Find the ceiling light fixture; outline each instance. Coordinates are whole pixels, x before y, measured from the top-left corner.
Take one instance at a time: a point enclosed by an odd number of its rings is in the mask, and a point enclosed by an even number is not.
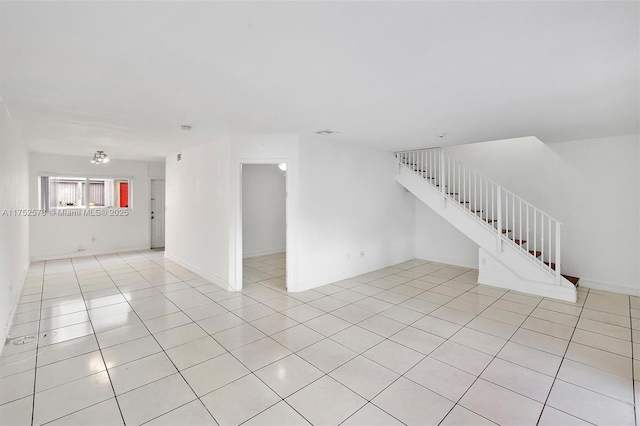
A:
[[[98,150],[94,155],[93,159],[91,161],[92,163],[97,164],[107,163],[109,161],[108,156],[104,151]]]
[[[319,135],[326,135],[337,134],[341,133],[341,132],[333,130],[327,129],[323,130],[314,131],[313,133]]]
[[[187,131],[189,131],[193,128],[189,125],[181,125],[181,129]]]

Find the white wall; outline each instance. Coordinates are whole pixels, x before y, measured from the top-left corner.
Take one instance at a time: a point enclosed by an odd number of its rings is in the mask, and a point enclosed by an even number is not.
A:
[[[401,262],[414,257],[414,243],[415,199],[394,181],[395,163],[392,153],[333,142],[327,139],[301,138],[294,135],[262,135],[258,136],[234,136],[222,141],[211,142],[182,151],[182,162],[175,162],[175,155],[167,158],[167,257],[213,280],[225,288],[236,290],[241,288],[242,231],[240,211],[240,188],[241,164],[272,163],[287,162],[287,286],[292,291],[301,291]]]
[[[231,137],[230,166],[230,213],[231,221],[229,229],[229,287],[237,290],[241,288],[242,263],[243,253],[242,244],[243,234],[241,212],[241,200],[239,196],[241,192],[241,175],[242,165],[248,164],[287,163],[286,185],[287,189],[287,222],[286,226],[287,276],[287,288],[291,291],[298,291],[299,276],[298,259],[300,252],[298,247],[299,197],[299,137],[295,135],[235,135]]]
[[[478,251],[479,246],[435,212],[420,201],[416,199],[415,228],[415,257],[421,259],[465,267],[477,269],[479,260]]]
[[[30,153],[29,185],[30,191],[29,204],[31,208],[38,209],[38,175],[76,175],[92,177],[127,177],[131,179],[130,195],[132,207],[127,217],[102,217],[90,216],[84,217],[56,216],[34,217],[30,218],[30,253],[32,259],[51,259],[123,251],[145,249],[150,247],[150,172],[162,177],[163,163],[152,163],[137,161],[113,159],[107,164],[96,165],[91,163],[89,156],[68,156],[38,153]],[[79,245],[85,250],[79,252]]]
[[[243,258],[252,257],[276,253],[285,251],[286,243],[286,186],[285,173],[275,164],[244,164],[242,170],[242,209],[243,231]]]
[[[580,277],[580,285],[633,294],[640,294],[640,247],[638,238],[632,237],[640,235],[640,185],[638,173],[640,166],[640,143],[638,135],[622,136],[545,144],[533,137],[449,147],[445,150],[478,171],[564,223],[562,242],[563,273]],[[457,261],[463,263],[469,260],[468,255],[474,247],[473,242],[459,243],[460,254]],[[417,248],[417,252],[437,249],[438,240],[432,240]],[[443,242],[460,239],[452,230],[439,237]]]
[[[13,216],[2,214],[0,218],[0,343],[3,347],[19,296],[29,264],[29,221],[27,216]],[[29,208],[28,164],[28,152],[1,99],[0,101],[0,213],[6,210]]]
[[[177,161],[176,155],[169,155],[166,160],[166,203],[165,256],[225,288],[229,285],[229,265],[230,209],[229,176],[230,172],[229,137],[196,146],[182,151],[181,161]]]
[[[363,148],[343,143],[333,142],[328,138],[309,138],[300,141],[300,218],[298,238],[300,254],[299,267],[300,288],[305,289],[332,282],[381,268],[413,258],[414,248],[415,198],[395,182],[396,164],[392,152]],[[364,256],[359,255],[364,250]]]

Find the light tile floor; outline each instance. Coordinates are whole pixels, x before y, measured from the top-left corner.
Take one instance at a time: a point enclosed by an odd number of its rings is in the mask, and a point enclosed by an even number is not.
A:
[[[639,386],[640,366],[636,360],[640,309],[640,298],[580,288],[578,304],[570,304],[477,285],[477,271],[415,260],[301,293],[285,293],[284,254],[246,260],[244,291],[231,294],[163,258],[163,252],[143,251],[32,264],[18,306],[11,335],[0,360],[0,425],[56,424],[249,425],[401,425],[474,425],[493,424],[512,425],[635,424],[634,403]],[[36,336],[20,345],[13,342],[20,336]]]

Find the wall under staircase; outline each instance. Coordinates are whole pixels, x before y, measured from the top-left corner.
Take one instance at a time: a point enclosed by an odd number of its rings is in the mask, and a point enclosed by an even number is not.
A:
[[[460,162],[440,148],[399,152],[395,154],[398,164],[397,181],[424,203],[479,246],[479,283],[575,302],[577,278],[562,276],[561,271],[561,223],[535,207]]]

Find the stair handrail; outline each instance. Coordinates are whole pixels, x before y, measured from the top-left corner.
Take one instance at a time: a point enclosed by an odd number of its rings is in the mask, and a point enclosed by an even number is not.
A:
[[[400,166],[405,167],[422,178],[441,192],[444,208],[447,200],[453,202],[484,225],[496,233],[497,250],[502,252],[502,244],[506,243],[512,246],[544,270],[554,276],[557,284],[561,283],[561,233],[562,223],[535,206],[465,164],[439,147],[394,152]],[[456,200],[456,196],[461,195],[471,200]],[[488,213],[495,217],[491,218],[485,217]],[[533,233],[529,228],[533,221]],[[533,248],[529,245],[533,236]],[[534,213],[532,221],[530,212]],[[522,239],[524,234],[528,240]],[[509,233],[514,237],[509,239]],[[516,224],[516,211],[518,215]],[[498,223],[494,228],[493,223]],[[523,207],[525,214],[523,218]],[[522,247],[526,244],[527,248]]]

